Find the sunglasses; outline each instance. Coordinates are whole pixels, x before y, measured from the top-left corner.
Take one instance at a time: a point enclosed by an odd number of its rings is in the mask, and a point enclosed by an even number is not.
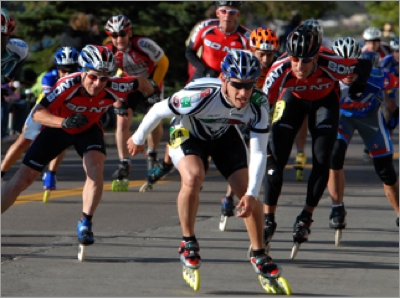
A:
[[[109,78],[109,76],[100,76],[90,73],[87,72],[87,76],[90,80],[97,81],[95,80],[100,80],[100,82],[107,82]]]
[[[232,16],[237,14],[239,11],[235,9],[229,9],[219,8],[221,9],[217,9],[224,15],[227,14]]]
[[[249,82],[245,83],[237,82],[228,81],[231,85],[234,88],[239,90],[242,89],[250,90],[251,89],[254,87],[255,82]]]
[[[290,56],[291,61],[296,62],[302,61],[302,63],[310,63],[313,59],[315,57],[307,57],[301,58]]]
[[[63,73],[73,73],[78,71],[78,68],[69,68],[59,67],[58,70]]]
[[[112,32],[111,36],[112,38],[116,38],[120,36],[120,37],[124,37],[129,33],[126,31],[119,31],[118,33],[116,32]]]

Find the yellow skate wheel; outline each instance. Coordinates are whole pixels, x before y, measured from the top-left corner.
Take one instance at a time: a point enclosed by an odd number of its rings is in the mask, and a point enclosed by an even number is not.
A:
[[[129,180],[127,179],[123,179],[122,182],[122,191],[128,191],[129,187]]]
[[[335,229],[335,246],[340,246],[340,242],[342,237],[342,230],[340,229]]]
[[[47,203],[49,199],[50,195],[50,190],[45,190],[43,196],[43,203]]]
[[[198,291],[200,287],[200,272],[196,269],[194,270],[193,271],[193,285],[192,287],[194,291]]]
[[[111,190],[114,192],[119,191],[119,181],[117,180],[113,180]]]
[[[283,294],[287,295],[291,295],[292,294],[292,290],[290,285],[287,280],[283,277],[279,277],[277,280],[277,284],[280,289],[281,289],[282,293]]]
[[[187,283],[187,274],[185,266],[183,266],[182,275],[183,273],[183,278]]]
[[[271,291],[269,284],[269,282],[260,274],[259,273],[258,278],[260,283],[264,290],[268,293],[272,292]]]
[[[299,169],[297,169],[296,172],[296,180],[299,181],[303,181],[303,170]]]

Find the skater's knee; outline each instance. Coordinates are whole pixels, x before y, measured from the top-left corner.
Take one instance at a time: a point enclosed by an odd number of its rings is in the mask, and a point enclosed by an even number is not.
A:
[[[337,140],[334,145],[331,158],[330,168],[334,170],[338,170],[343,169],[343,168],[345,157],[347,147],[346,143],[342,140]]]
[[[390,186],[394,185],[397,181],[397,177],[395,169],[392,160],[392,155],[376,158],[373,159],[375,170],[382,182],[386,185]]]
[[[202,173],[192,172],[194,173],[189,173],[184,176],[186,177],[182,177],[182,185],[186,187],[194,190],[195,189],[200,189],[200,188],[202,185],[204,178],[205,178],[203,173]]]
[[[20,168],[16,173],[14,178],[18,181],[17,186],[19,189],[24,190],[32,184],[37,178],[40,174],[40,172],[33,169],[23,164]]]
[[[130,123],[129,118],[125,116],[126,117],[118,115],[117,116],[117,132],[120,131],[125,131],[129,129]]]
[[[268,182],[276,186],[282,185],[283,179],[282,171],[279,170],[277,166],[276,162],[273,157],[274,156],[268,156],[267,161],[267,165],[266,174]]]

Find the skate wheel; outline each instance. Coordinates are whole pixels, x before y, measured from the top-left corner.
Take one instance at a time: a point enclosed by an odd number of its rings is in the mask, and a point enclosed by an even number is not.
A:
[[[301,169],[297,169],[296,172],[296,180],[299,181],[303,181],[303,170]]]
[[[119,181],[117,180],[113,180],[111,189],[113,192],[120,191],[118,190],[119,188]]]
[[[300,247],[300,244],[298,242],[294,242],[291,253],[291,259],[294,259],[295,258]]]
[[[283,277],[278,277],[276,283],[277,281],[277,285],[278,289],[281,293],[281,294],[290,295],[292,294],[292,290],[290,285],[287,280]]]
[[[252,245],[250,244],[247,252],[247,256],[250,260],[252,256],[253,257]]]
[[[129,181],[128,179],[124,179],[120,180],[116,179],[117,180],[113,180],[111,189],[113,192],[128,191],[129,187]]]
[[[220,219],[219,228],[220,231],[225,231],[226,229],[228,218],[227,216],[221,215]]]
[[[271,293],[271,291],[268,280],[267,280],[260,274],[259,273],[258,278],[260,283],[263,288],[267,293]]]
[[[151,190],[153,189],[152,185],[148,182],[145,183],[145,184],[140,187],[139,192],[146,192],[147,190]]]
[[[198,291],[200,287],[200,273],[196,268],[194,271],[193,269],[192,276],[192,282],[191,287],[192,287],[194,291]]]
[[[340,229],[336,229],[335,232],[335,246],[340,246],[340,242],[342,237],[342,230]]]
[[[43,203],[47,203],[49,199],[50,195],[50,190],[45,190],[43,196]]]
[[[78,260],[82,262],[84,261],[85,257],[86,250],[86,246],[82,244],[79,244],[78,251]]]

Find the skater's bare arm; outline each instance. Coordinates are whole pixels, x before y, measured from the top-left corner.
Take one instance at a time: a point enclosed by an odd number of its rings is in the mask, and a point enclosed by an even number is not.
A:
[[[246,195],[244,195],[240,200],[237,206],[236,207],[238,211],[237,212],[237,217],[240,217],[245,218],[249,216],[253,213],[254,208],[256,208],[256,198],[252,196]]]
[[[56,128],[60,128],[62,127],[62,123],[64,119],[63,117],[59,117],[54,115],[46,108],[39,104],[38,104],[35,109],[32,115],[32,119],[36,122],[46,126]]]
[[[144,153],[145,147],[145,145],[138,145],[133,142],[132,138],[129,138],[127,142],[127,146],[129,153],[133,156],[135,156],[140,153]]]

